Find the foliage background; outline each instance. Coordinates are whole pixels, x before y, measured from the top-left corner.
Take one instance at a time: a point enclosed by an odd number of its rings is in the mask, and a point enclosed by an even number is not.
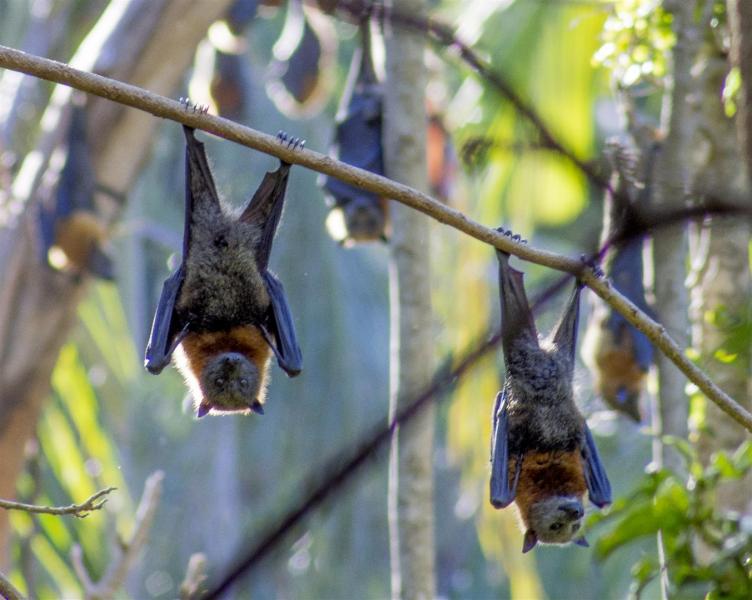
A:
[[[132,597],[174,598],[190,554],[206,551],[215,577],[231,565],[256,532],[295,501],[301,484],[341,448],[352,445],[370,425],[386,419],[388,383],[387,251],[380,244],[342,250],[324,232],[326,209],[313,172],[293,168],[285,213],[271,262],[287,289],[305,359],[304,375],[291,381],[274,368],[265,417],[192,419],[180,378],[171,368],[155,379],[139,366],[159,290],[179,244],[182,229],[183,141],[178,125],[161,123],[153,153],[128,199],[127,213],[116,231],[117,284],[94,283],[80,309],[77,331],[60,356],[36,445],[29,448],[29,469],[19,483],[19,495],[30,502],[63,504],[84,498],[105,485],[120,488],[103,513],[77,521],[14,514],[13,580],[23,591],[29,583],[39,597],[76,596],[81,590],[67,558],[73,543],[80,543],[93,577],[104,572],[117,530],[124,535],[132,525],[134,505],[149,472],[165,470],[164,494],[145,554],[129,577],[127,589]],[[655,552],[651,536],[619,552],[605,563],[595,562],[593,549],[544,547],[522,557],[521,538],[512,511],[494,512],[486,500],[491,405],[503,374],[500,354],[478,365],[441,406],[437,425],[436,500],[438,592],[444,597],[624,598],[632,581],[629,568],[642,554]],[[441,107],[459,153],[478,136],[492,142],[460,172],[450,203],[483,223],[509,226],[541,247],[575,256],[594,247],[599,233],[601,199],[572,165],[537,144],[533,133],[508,104],[441,49],[428,57],[433,69],[429,95]],[[516,89],[533,103],[555,134],[581,157],[596,159],[604,139],[621,128],[610,86],[611,69],[594,63],[611,5],[606,3],[494,0],[442,0],[433,8],[514,83]],[[308,524],[291,546],[282,548],[236,590],[236,596],[321,598],[389,596],[389,568],[386,517],[386,463],[381,456],[351,488]],[[499,318],[495,258],[490,248],[436,225],[431,248],[434,275],[435,345],[438,355],[457,354]],[[240,121],[268,133],[282,129],[307,139],[311,149],[327,148],[338,97],[354,45],[354,27],[337,22],[336,85],[322,114],[292,120],[280,112],[265,91],[274,44],[284,27],[285,11],[262,11],[249,30],[245,64],[250,102]],[[594,428],[617,498],[637,484],[650,457],[647,432],[603,411],[580,364],[579,399]],[[241,203],[275,160],[211,138],[206,142],[219,186],[226,198]],[[65,61],[85,33],[84,16],[94,14],[105,2],[76,0],[65,38],[51,54]],[[26,1],[0,1],[0,43],[17,46],[28,18]],[[529,290],[540,289],[551,274],[536,266],[525,267]],[[543,317],[544,331],[558,312],[558,298]],[[657,585],[646,589],[646,597],[659,597]]]

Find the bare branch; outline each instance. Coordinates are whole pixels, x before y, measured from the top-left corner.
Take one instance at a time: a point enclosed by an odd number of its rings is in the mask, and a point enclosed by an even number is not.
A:
[[[129,541],[119,544],[116,557],[109,566],[101,580],[95,583],[91,579],[83,563],[83,557],[81,547],[75,544],[70,554],[74,569],[83,586],[87,600],[96,600],[115,597],[117,590],[122,586],[130,568],[146,542],[160,498],[164,473],[160,471],[156,471],[147,478],[142,496],[137,509],[132,535]]]
[[[637,328],[681,370],[684,375],[725,412],[752,433],[752,415],[721,389],[700,369],[685,356],[683,351],[666,332],[664,327],[649,317],[611,286],[609,281],[595,276],[582,261],[517,242],[491,228],[486,227],[455,210],[410,187],[338,161],[328,156],[306,149],[291,150],[279,144],[276,138],[220,117],[186,110],[185,105],[137,87],[97,75],[80,71],[58,62],[29,55],[11,48],[0,46],[0,66],[73,87],[152,114],[207,131],[222,138],[331,176],[404,204],[491,246],[530,262],[573,274]]]
[[[79,504],[74,504],[59,507],[34,505],[0,499],[0,508],[8,510],[20,510],[30,513],[56,515],[71,515],[81,518],[85,518],[93,511],[101,509],[108,500],[104,497],[116,489],[115,487],[108,487],[97,492],[85,501]]]
[[[201,553],[193,553],[189,559],[185,577],[180,586],[180,600],[190,600],[194,598],[198,598],[201,592],[202,585],[207,578],[206,572],[207,566],[207,558],[205,554]]]

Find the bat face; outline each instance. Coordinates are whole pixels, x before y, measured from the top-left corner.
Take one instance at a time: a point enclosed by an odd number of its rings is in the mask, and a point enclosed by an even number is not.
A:
[[[213,413],[254,411],[262,414],[269,365],[272,353],[290,377],[300,373],[302,359],[285,293],[281,283],[268,269],[268,262],[275,231],[281,215],[290,164],[284,163],[275,171],[267,174],[251,200],[240,214],[232,214],[220,204],[202,144],[195,139],[192,129],[184,127],[187,144],[186,212],[182,264],[165,282],[155,316],[145,358],[145,367],[156,375],[169,363],[174,351],[176,366],[183,375],[194,399],[198,417]]]
[[[386,203],[379,198],[374,202],[367,198],[357,198],[342,206],[347,234],[347,239],[357,242],[384,240],[386,234],[387,224]]]
[[[530,551],[537,543],[563,544],[570,542],[587,545],[583,537],[575,537],[581,526],[584,513],[583,500],[586,490],[593,504],[603,506],[611,502],[610,484],[587,425],[574,403],[572,384],[579,305],[578,283],[557,326],[546,343],[540,343],[524,289],[522,273],[510,268],[508,255],[497,251],[499,263],[503,353],[507,372],[504,388],[497,396],[493,411],[492,454],[490,500],[494,507],[503,508],[514,502],[526,531],[522,552]]]
[[[253,326],[240,326],[227,331],[194,333],[188,334],[179,345],[175,355],[176,365],[188,384],[199,417],[212,413],[240,412],[246,414],[250,411],[262,414],[271,352],[260,331]]]
[[[83,107],[73,106],[67,138],[67,155],[57,186],[56,194],[41,206],[39,217],[43,250],[50,265],[57,269],[78,274],[87,273],[109,280],[114,279],[114,267],[111,259],[102,249],[107,236],[107,228],[98,215],[94,203],[95,176],[86,127],[86,114]]]
[[[637,361],[632,342],[632,338],[626,324],[616,332],[608,328],[601,330],[596,341],[595,356],[595,388],[606,403],[612,408],[628,416],[639,423],[641,419],[639,404],[639,399],[645,383],[647,372]]]
[[[523,463],[517,483],[515,503],[526,534],[526,544],[535,542],[523,552],[531,549],[536,543],[563,544],[575,541],[582,524],[584,513],[583,499],[587,490],[582,461],[578,451],[572,452],[527,452],[522,459]],[[516,458],[510,459],[509,473],[515,473]]]

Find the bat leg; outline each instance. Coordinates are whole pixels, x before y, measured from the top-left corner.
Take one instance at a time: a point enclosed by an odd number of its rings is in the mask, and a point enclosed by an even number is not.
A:
[[[531,347],[538,347],[538,334],[525,292],[523,278],[523,274],[509,265],[510,254],[497,250],[496,254],[499,265],[499,291],[501,310],[501,321],[504,357],[507,360],[516,353],[521,344]]]
[[[262,334],[273,351],[281,368],[291,377],[298,375],[302,369],[302,354],[298,344],[294,324],[282,284],[270,271],[265,271],[262,275],[266,284],[271,302],[266,325],[261,327]]]
[[[291,164],[280,160],[280,167],[275,171],[266,173],[261,183],[246,207],[238,218],[241,222],[254,223],[260,226],[262,232],[260,241],[256,250],[257,263],[261,272],[267,268],[273,240],[282,213],[288,178]],[[302,148],[306,141],[289,136],[284,132],[280,131],[277,136],[278,140],[292,149]]]
[[[508,468],[509,464],[508,415],[504,392],[498,392],[495,404],[493,429],[490,492],[490,500],[492,505],[498,509],[506,507],[514,501],[516,494],[517,484],[521,470],[522,462],[521,457],[517,457],[514,479],[510,487]]]
[[[606,472],[598,453],[596,445],[588,426],[585,424],[585,442],[581,451],[584,463],[585,478],[589,496],[591,502],[600,508],[604,507],[612,502],[612,496],[610,483]]]

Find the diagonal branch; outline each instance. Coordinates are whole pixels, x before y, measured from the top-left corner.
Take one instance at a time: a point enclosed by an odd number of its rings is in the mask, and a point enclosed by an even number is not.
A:
[[[689,359],[661,325],[653,320],[611,286],[608,280],[598,277],[580,260],[528,246],[471,219],[459,211],[453,209],[410,187],[338,161],[328,156],[309,150],[292,150],[279,144],[276,138],[220,117],[186,110],[185,105],[129,84],[72,68],[62,63],[30,55],[8,47],[0,46],[0,66],[69,86],[143,111],[206,131],[228,140],[319,172],[336,177],[346,182],[409,206],[480,241],[525,260],[574,275],[642,332],[716,405],[752,433],[752,415],[722,390],[699,368]]]
[[[0,499],[0,508],[8,510],[19,510],[30,513],[56,515],[73,515],[80,518],[86,517],[93,511],[101,509],[107,501],[106,496],[117,488],[109,487],[96,492],[84,502],[67,506],[45,506],[35,505]]]

